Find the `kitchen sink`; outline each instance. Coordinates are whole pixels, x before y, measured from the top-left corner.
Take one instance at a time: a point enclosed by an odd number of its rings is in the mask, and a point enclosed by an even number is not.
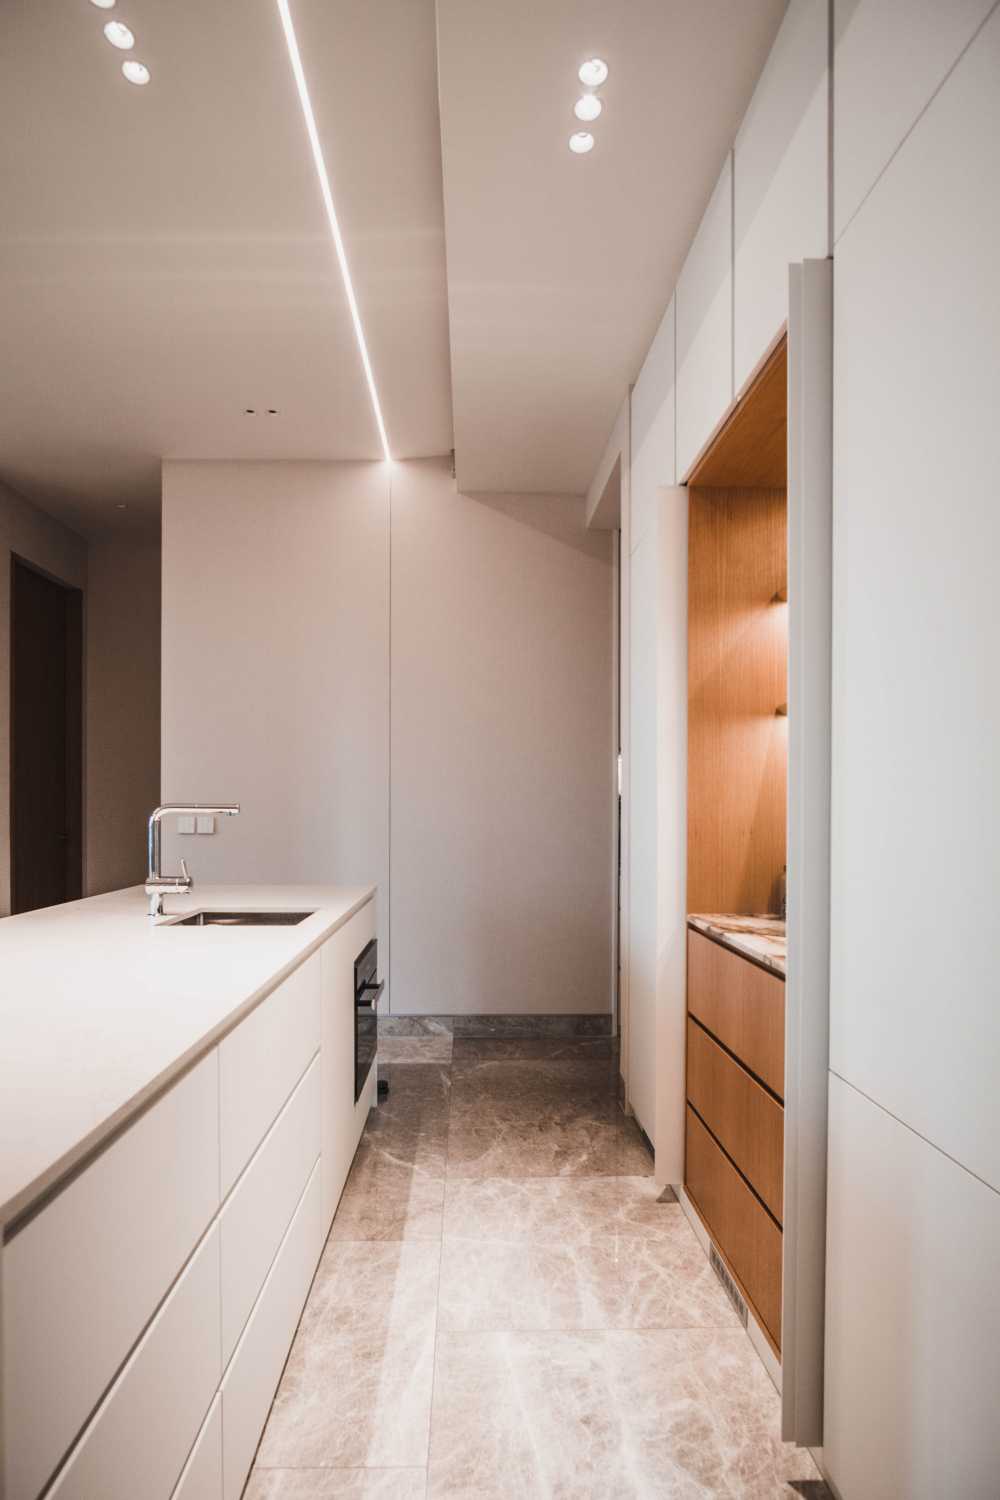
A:
[[[314,913],[309,911],[272,910],[268,911],[239,911],[201,910],[164,925],[205,927],[210,926],[287,926],[296,925]]]

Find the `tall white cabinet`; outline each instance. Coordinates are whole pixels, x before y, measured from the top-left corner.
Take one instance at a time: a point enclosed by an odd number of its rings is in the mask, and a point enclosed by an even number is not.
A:
[[[835,258],[834,645],[830,1084],[831,1089],[824,1455],[843,1500],[927,1500],[947,1494],[982,1500],[997,1493],[1000,1445],[994,1402],[1000,1386],[1000,1310],[994,1286],[1000,1255],[1000,1141],[995,1097],[1000,1035],[995,954],[985,935],[995,930],[1000,871],[996,747],[1000,739],[1000,618],[997,602],[1000,341],[996,256],[1000,225],[1000,13],[997,9],[937,89],[958,45],[957,22],[974,22],[972,5],[920,7],[905,81],[899,55],[880,53],[886,98],[865,92],[870,60],[858,57],[858,37],[898,39],[899,6],[861,3],[852,10],[835,66],[838,175],[866,194],[837,243]],[[882,124],[889,107],[902,143],[886,166]]]

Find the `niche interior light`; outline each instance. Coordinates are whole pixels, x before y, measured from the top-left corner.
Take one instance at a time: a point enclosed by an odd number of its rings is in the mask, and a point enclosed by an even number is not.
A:
[[[598,88],[606,81],[609,71],[607,63],[601,58],[595,57],[583,62],[578,71],[578,76],[581,82],[588,88]]]
[[[592,122],[600,116],[603,107],[600,98],[593,94],[584,94],[577,101],[574,107],[574,113],[577,119],[586,122]]]
[[[113,20],[106,23],[103,29],[105,37],[112,45],[121,50],[129,50],[134,46],[135,38],[131,30],[121,21]]]
[[[571,135],[569,139],[569,148],[575,154],[581,155],[591,152],[595,143],[594,137],[590,132],[580,131]]]
[[[125,78],[132,84],[139,86],[147,85],[150,80],[150,74],[148,68],[142,63],[135,59],[126,59],[122,64],[121,70]]]
[[[288,0],[277,0],[284,36],[331,235],[339,266],[373,410],[386,461],[392,461],[387,434],[345,249],[334,204],[331,186],[323,154]]]

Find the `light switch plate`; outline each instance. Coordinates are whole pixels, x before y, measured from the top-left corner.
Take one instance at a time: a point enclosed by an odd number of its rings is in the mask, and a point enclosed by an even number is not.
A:
[[[196,821],[194,815],[183,815],[178,817],[177,824],[177,830],[179,834],[193,835],[196,830],[195,825]]]
[[[197,815],[197,834],[214,834],[215,830],[215,819],[214,815]]]

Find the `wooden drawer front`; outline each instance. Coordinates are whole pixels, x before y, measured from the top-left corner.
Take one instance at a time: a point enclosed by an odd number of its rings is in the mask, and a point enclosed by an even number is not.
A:
[[[322,1086],[323,1218],[324,1232],[328,1231],[342,1192],[366,1118],[370,1091],[366,1089],[361,1101],[354,1105],[354,959],[375,934],[375,902],[371,900],[321,948],[322,972]]]
[[[223,1365],[227,1365],[320,1152],[320,1059],[315,1058],[242,1176],[221,1214],[222,1353]]]
[[[217,1395],[214,1401],[172,1497],[172,1500],[222,1500],[222,1446],[221,1395]]]
[[[250,1159],[320,1046],[320,956],[315,953],[254,1010],[220,1045],[220,1117],[222,1194],[224,1198]]]
[[[783,1172],[783,1108],[690,1017],[687,1024],[687,1095],[691,1104],[778,1220],[782,1218]]]
[[[776,1345],[780,1346],[782,1234],[691,1109],[687,1108],[687,1126],[685,1186]]]
[[[6,1245],[3,1252],[3,1377],[7,1500],[33,1500],[106,1391],[219,1206],[218,1056],[214,1050],[129,1128]]]
[[[697,932],[688,929],[688,1010],[753,1072],[783,1099],[784,1095],[784,1026],[785,982]]]
[[[51,1500],[169,1500],[222,1376],[218,1328],[219,1306],[219,1227],[213,1226],[92,1420],[49,1494]]]
[[[316,1165],[223,1380],[223,1489],[225,1500],[239,1500],[273,1398],[322,1247],[320,1169]]]

